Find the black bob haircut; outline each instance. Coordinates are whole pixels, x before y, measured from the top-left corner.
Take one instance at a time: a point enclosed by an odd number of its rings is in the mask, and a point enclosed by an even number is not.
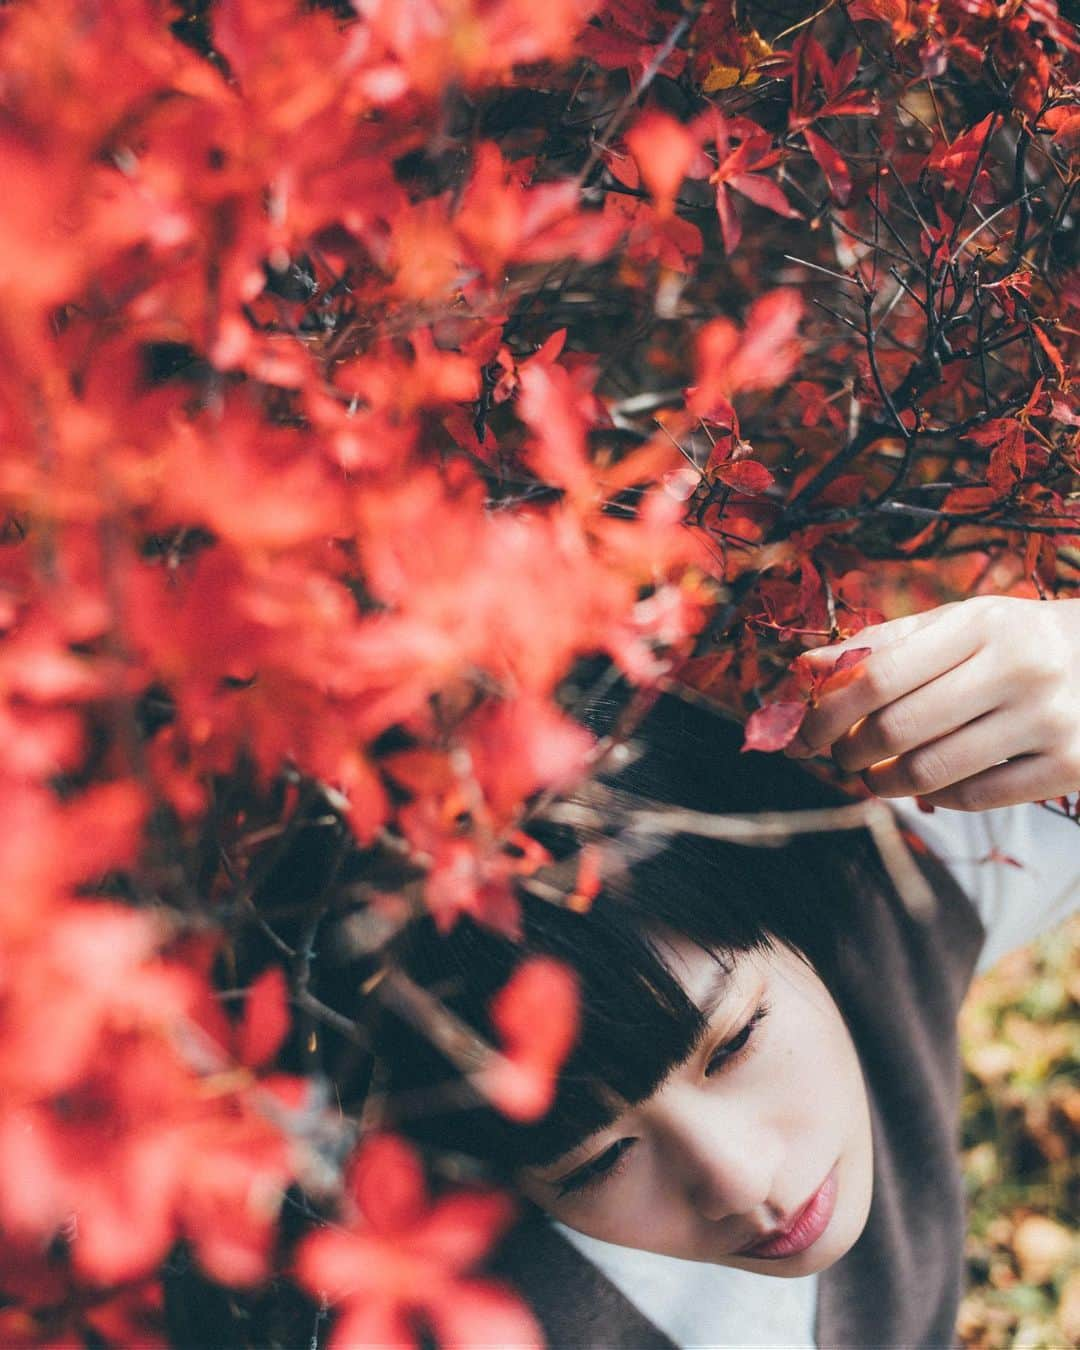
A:
[[[799,952],[830,987],[849,912],[865,885],[892,888],[866,829],[796,836],[782,846],[753,846],[678,834],[605,882],[585,914],[522,893],[522,940],[519,944],[465,917],[444,937],[425,916],[400,934],[392,954],[397,966],[487,1039],[497,1041],[487,1013],[492,999],[525,956],[547,954],[570,964],[581,982],[580,1035],[559,1076],[555,1102],[545,1117],[534,1124],[517,1124],[466,1091],[463,1105],[461,1075],[426,1038],[386,1009],[379,1018],[375,1043],[388,1109],[383,1122],[423,1146],[452,1151],[481,1162],[486,1173],[507,1184],[519,1166],[548,1164],[614,1119],[610,1091],[629,1105],[642,1101],[701,1043],[708,1026],[663,958],[654,938],[666,929],[683,934],[729,968],[732,956],[782,943]],[[850,804],[851,798],[781,754],[740,753],[744,729],[708,710],[667,694],[658,700],[632,737],[639,756],[613,778],[621,803],[633,798],[711,813],[793,810]],[[539,828],[534,831],[553,852],[566,851],[566,840]]]

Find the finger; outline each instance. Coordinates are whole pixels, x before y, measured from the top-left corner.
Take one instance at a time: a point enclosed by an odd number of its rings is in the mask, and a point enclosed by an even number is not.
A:
[[[849,673],[850,677],[842,687],[830,692],[826,684],[818,704],[809,710],[800,728],[800,740],[812,753],[831,745],[863,717],[940,677],[972,657],[982,644],[982,633],[976,624],[957,624],[939,615],[939,619],[890,644],[877,648]]]
[[[850,648],[862,646],[878,647],[898,640],[926,626],[962,602],[950,602],[926,611],[867,626],[846,638],[818,647],[808,649],[800,655],[802,660],[823,662],[827,658],[834,658]]]
[[[862,779],[878,797],[927,796],[989,769],[1003,761],[1033,751],[1030,729],[1017,726],[1015,717],[1010,712],[1000,711],[989,714],[938,740],[921,745],[913,751],[863,770]]]
[[[883,760],[905,754],[924,744],[937,740],[1007,703],[1010,692],[1007,679],[984,651],[975,657],[909,694],[868,715],[833,743],[830,753],[835,763],[847,772],[858,772]]]
[[[1045,754],[1032,754],[1012,759],[1006,763],[992,767],[939,791],[921,795],[929,804],[964,811],[979,811],[1065,796],[1075,790],[1076,771],[1070,773]]]

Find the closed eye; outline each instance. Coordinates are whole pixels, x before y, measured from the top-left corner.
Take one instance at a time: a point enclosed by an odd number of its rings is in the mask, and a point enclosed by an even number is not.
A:
[[[557,1183],[559,1196],[591,1189],[619,1170],[618,1161],[635,1140],[632,1136],[618,1141],[583,1167],[574,1171]]]
[[[706,1076],[711,1076],[739,1058],[742,1051],[746,1049],[756,1028],[768,1014],[769,1008],[767,1003],[761,1002],[750,1018],[736,1034],[715,1050],[706,1067]]]
[[[574,1193],[595,1190],[611,1177],[622,1171],[623,1159],[631,1145],[636,1142],[636,1137],[628,1137],[617,1141],[606,1150],[588,1163],[555,1182],[559,1198]],[[769,1012],[768,1004],[762,1001],[752,1015],[736,1033],[714,1051],[706,1066],[705,1073],[707,1077],[722,1071],[740,1059],[749,1046],[754,1032]]]

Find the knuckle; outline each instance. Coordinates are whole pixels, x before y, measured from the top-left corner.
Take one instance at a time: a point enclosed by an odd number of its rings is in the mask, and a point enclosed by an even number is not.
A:
[[[969,608],[968,617],[972,633],[980,647],[989,648],[1006,659],[1031,652],[1031,644],[1015,642],[1012,637],[1024,617],[1015,607],[1032,603],[1015,597],[1003,596],[980,596],[964,602]]]
[[[949,768],[946,760],[939,751],[929,748],[922,748],[905,757],[903,761],[903,773],[914,794],[926,793],[936,787],[941,787],[949,784]]]
[[[1074,721],[1071,733],[1065,740],[1062,754],[1063,768],[1068,778],[1076,787],[1080,787],[1080,734],[1077,730]],[[1075,788],[1068,788],[1069,792]]]
[[[864,679],[864,688],[870,699],[881,700],[889,697],[896,686],[897,678],[897,662],[895,657],[887,648],[877,652],[865,662],[866,672]]]
[[[1003,597],[995,596],[975,596],[963,602],[963,618],[976,632],[984,637],[992,635],[1006,619],[1001,603]]]
[[[949,788],[948,794],[950,808],[973,812],[983,810],[991,802],[985,787],[973,781],[968,781],[956,784]]]
[[[842,739],[835,742],[832,747],[832,756],[837,765],[842,769],[848,772],[854,772],[859,765],[861,757],[855,744],[847,739]]]
[[[1072,744],[1080,735],[1080,719],[1076,705],[1073,699],[1059,693],[1058,695],[1049,699],[1042,705],[1040,719],[1040,728],[1043,738],[1050,744]]]
[[[1013,658],[1014,671],[1031,687],[1054,687],[1067,679],[1069,672],[1069,661],[1058,636],[1052,632],[1041,632],[1037,630],[1031,634],[1031,641],[1017,645]]]
[[[1016,596],[994,594],[976,597],[975,602],[979,607],[979,611],[986,619],[999,623],[1003,622],[1009,626],[1018,618],[1019,610],[1033,602]]]
[[[1015,597],[999,597],[996,624],[997,641],[1003,648],[1002,654],[1012,675],[1034,685],[1051,686],[1068,678],[1073,657],[1052,605],[1044,602],[1022,600]],[[1017,617],[1015,608],[1009,613],[1003,608],[1008,605],[1029,606],[1022,629],[1024,641],[1012,641],[1011,634],[1017,631],[1014,621]]]
[[[997,595],[984,595],[971,598],[970,604],[983,620],[999,620],[1010,615],[1016,597]]]
[[[894,703],[867,720],[874,746],[890,753],[898,753],[911,745],[915,732],[915,718],[909,704],[903,700]]]
[[[1073,673],[1074,658],[1061,632],[1047,615],[1030,647],[1033,655],[1037,657],[1037,664],[1040,674],[1044,681],[1052,685],[1064,684],[1068,682]]]

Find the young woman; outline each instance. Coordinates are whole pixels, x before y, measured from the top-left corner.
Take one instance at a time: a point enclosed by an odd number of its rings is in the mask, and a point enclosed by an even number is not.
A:
[[[1080,603],[978,598],[872,628],[810,660],[834,658],[844,645],[872,648],[853,680],[821,698],[788,757],[739,753],[741,730],[677,699],[661,700],[635,735],[639,757],[579,807],[580,828],[536,827],[569,873],[582,840],[613,834],[632,860],[582,915],[524,894],[522,944],[512,944],[465,921],[443,940],[424,922],[406,933],[398,954],[402,967],[487,1036],[489,1002],[525,954],[550,953],[574,966],[582,990],[582,1029],[546,1118],[518,1127],[482,1105],[434,1108],[453,1072],[428,1045],[388,1014],[380,1050],[403,1132],[476,1158],[524,1197],[523,1219],[498,1250],[490,1268],[512,1279],[534,1308],[554,1347],[786,1346],[949,1346],[962,1278],[963,1202],[956,1152],[956,1010],[975,969],[1080,905],[1080,836],[1076,822],[1032,803],[1080,788]],[[923,842],[914,856],[935,896],[929,912],[908,912],[864,831],[800,835],[781,848],[754,848],[682,834],[665,846],[628,828],[634,803],[669,803],[703,813],[791,810],[849,801],[791,760],[817,751],[863,777]],[[921,814],[913,793],[936,808]]]

